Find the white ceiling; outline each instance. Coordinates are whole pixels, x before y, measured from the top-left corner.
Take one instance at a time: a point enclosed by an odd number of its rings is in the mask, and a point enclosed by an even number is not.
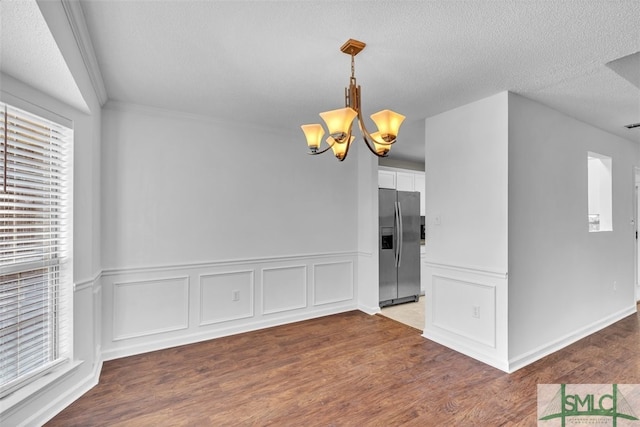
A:
[[[349,82],[350,59],[338,49],[347,39],[354,38],[368,43],[366,49],[356,57],[355,73],[362,90],[363,109],[366,115],[387,107],[408,116],[390,156],[403,160],[424,161],[423,119],[504,90],[516,92],[630,140],[640,142],[640,129],[628,130],[622,126],[640,121],[640,89],[632,83],[637,61],[620,61],[607,68],[607,63],[640,51],[640,0],[525,1],[195,1],[80,0],[109,100],[188,112],[255,125],[274,126],[299,132],[300,150],[307,150],[299,124],[320,122],[317,112],[343,107],[343,89]]]

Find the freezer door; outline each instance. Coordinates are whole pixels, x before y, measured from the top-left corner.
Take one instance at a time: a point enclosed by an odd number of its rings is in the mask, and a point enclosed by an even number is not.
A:
[[[396,191],[388,189],[379,189],[379,295],[380,302],[397,298],[397,280],[396,257],[397,245],[398,241],[396,231]]]
[[[420,196],[418,192],[397,192],[397,198],[400,208],[401,216],[402,220],[401,225],[400,253],[398,267],[398,293],[397,298],[402,298],[410,296],[417,296],[420,292]]]

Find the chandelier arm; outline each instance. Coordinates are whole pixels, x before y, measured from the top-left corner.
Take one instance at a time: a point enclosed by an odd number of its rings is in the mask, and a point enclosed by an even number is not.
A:
[[[387,153],[382,155],[378,153],[369,141],[367,137],[367,136],[372,139],[370,135],[366,129],[362,120],[360,116],[360,114],[358,114],[358,119],[359,127],[363,137],[364,142],[367,147],[375,156],[380,157],[387,157]]]
[[[344,155],[342,157],[337,159],[342,162],[347,157],[349,149],[351,145],[352,130],[352,126],[349,127],[349,132],[344,143],[346,143],[347,144]]]
[[[384,157],[377,154],[369,141],[373,139],[367,129],[362,118],[360,95],[360,86],[357,86],[355,82],[355,77],[352,76],[349,88],[345,88],[345,96],[346,106],[356,109],[358,124],[364,140],[370,150],[380,157]],[[390,146],[395,143],[397,138],[389,142],[383,141],[381,142],[376,140],[376,143],[381,145]]]
[[[365,144],[371,153],[378,157],[387,157],[388,155],[388,151],[387,154],[379,154],[370,144],[370,143],[364,135],[363,134],[363,139],[365,143]]]
[[[316,155],[321,154],[327,151],[332,148],[335,143],[336,143],[334,138],[334,143],[331,144],[326,148],[320,151],[312,152],[307,152],[307,154],[312,155]]]

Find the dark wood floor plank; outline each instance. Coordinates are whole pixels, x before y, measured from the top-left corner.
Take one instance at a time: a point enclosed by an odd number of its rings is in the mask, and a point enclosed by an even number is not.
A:
[[[283,426],[430,426],[434,425],[469,426],[536,425],[537,385],[565,383],[640,383],[640,317],[636,314],[512,374],[507,374],[423,338],[417,330],[381,316],[371,316],[355,311],[105,362],[99,384],[49,422],[46,426],[224,426],[228,425]]]

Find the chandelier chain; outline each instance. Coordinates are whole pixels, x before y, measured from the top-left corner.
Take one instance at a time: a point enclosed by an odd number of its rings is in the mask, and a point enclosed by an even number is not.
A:
[[[354,55],[352,52],[351,55],[351,76],[352,80],[355,76],[354,73],[355,75],[354,57]]]

